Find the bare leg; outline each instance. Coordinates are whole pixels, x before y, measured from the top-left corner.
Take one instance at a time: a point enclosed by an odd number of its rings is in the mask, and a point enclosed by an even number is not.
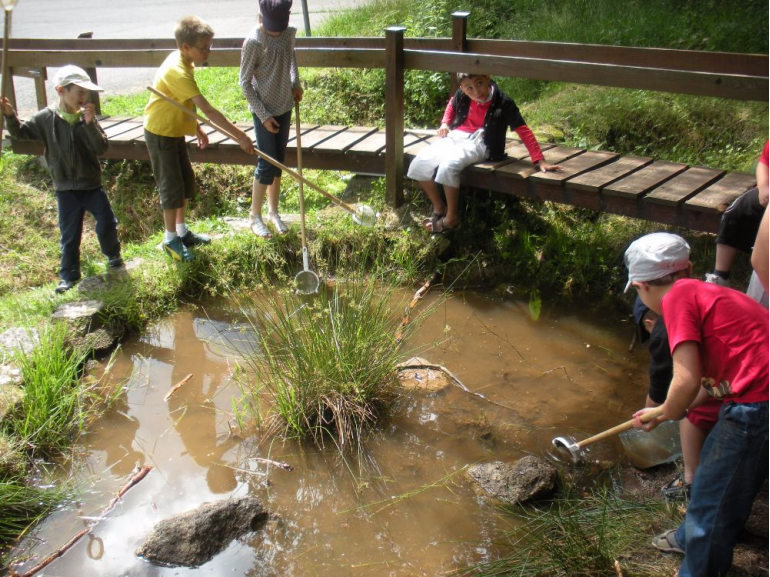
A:
[[[187,199],[184,199],[184,202],[183,206],[177,209],[167,209],[163,210],[164,225],[167,232],[176,232],[176,224],[185,222],[187,203]]]
[[[682,449],[684,468],[684,481],[691,484],[700,461],[700,453],[708,433],[692,424],[687,418],[680,420],[680,436]]]
[[[268,199],[268,206],[269,214],[277,214],[278,210],[280,191],[281,177],[279,176],[274,178],[273,182],[269,186],[267,189]]]
[[[262,210],[262,206],[264,202],[265,195],[268,185],[262,184],[256,179],[254,178],[252,190],[252,200],[251,213],[252,217],[257,216],[261,218]]]
[[[715,270],[717,270],[729,273],[738,252],[737,248],[722,244],[717,244],[716,249]]]
[[[440,192],[435,182],[431,180],[419,181],[419,182],[429,199],[433,207],[433,212],[436,214],[442,215],[446,214],[446,208]]]

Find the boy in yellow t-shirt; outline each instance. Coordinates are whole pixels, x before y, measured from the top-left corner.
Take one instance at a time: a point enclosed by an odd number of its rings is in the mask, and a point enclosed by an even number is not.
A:
[[[194,119],[164,100],[153,94],[145,110],[144,133],[155,179],[160,192],[165,228],[163,250],[173,258],[180,261],[191,261],[195,256],[188,248],[210,242],[209,236],[196,234],[187,228],[185,223],[186,207],[195,190],[194,176],[186,145],[186,136],[196,135],[199,148],[204,149],[208,144],[208,137]],[[250,138],[228,120],[202,96],[194,78],[195,65],[201,65],[205,63],[212,48],[213,28],[196,16],[188,16],[180,21],[175,30],[175,38],[178,49],[169,55],[156,73],[153,85],[156,90],[179,102],[192,111],[197,108],[212,121],[235,135],[242,150],[251,155],[255,151]]]

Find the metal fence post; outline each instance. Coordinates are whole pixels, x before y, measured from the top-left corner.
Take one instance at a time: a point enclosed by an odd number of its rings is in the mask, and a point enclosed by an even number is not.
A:
[[[388,27],[386,31],[386,72],[385,95],[386,149],[386,200],[390,206],[397,207],[403,204],[404,160],[404,55],[403,48],[405,27]]]

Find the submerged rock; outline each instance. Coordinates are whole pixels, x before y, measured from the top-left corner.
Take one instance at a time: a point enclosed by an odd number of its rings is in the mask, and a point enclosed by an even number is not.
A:
[[[136,555],[144,558],[155,564],[169,566],[197,567],[208,561],[221,551],[234,539],[262,527],[268,519],[268,512],[256,498],[250,497],[207,503],[197,509],[180,514],[158,523],[142,546],[136,551]]]
[[[526,456],[511,465],[500,461],[475,465],[468,469],[468,475],[488,494],[507,504],[523,503],[532,499],[547,497],[554,492],[558,475],[557,471],[551,464],[544,460],[533,456]]]

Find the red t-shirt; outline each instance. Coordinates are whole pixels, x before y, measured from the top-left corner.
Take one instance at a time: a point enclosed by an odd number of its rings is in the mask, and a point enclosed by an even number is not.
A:
[[[770,141],[766,141],[766,143],[764,146],[763,150],[759,159],[759,162],[764,165],[767,166],[769,165],[769,152],[768,148],[770,144]]]
[[[683,279],[676,282],[662,300],[661,306],[672,355],[680,343],[690,341],[698,342],[702,369],[702,384],[713,397],[740,403],[748,403],[768,401],[768,374],[769,320],[768,311],[752,299],[738,291],[693,279]]]

